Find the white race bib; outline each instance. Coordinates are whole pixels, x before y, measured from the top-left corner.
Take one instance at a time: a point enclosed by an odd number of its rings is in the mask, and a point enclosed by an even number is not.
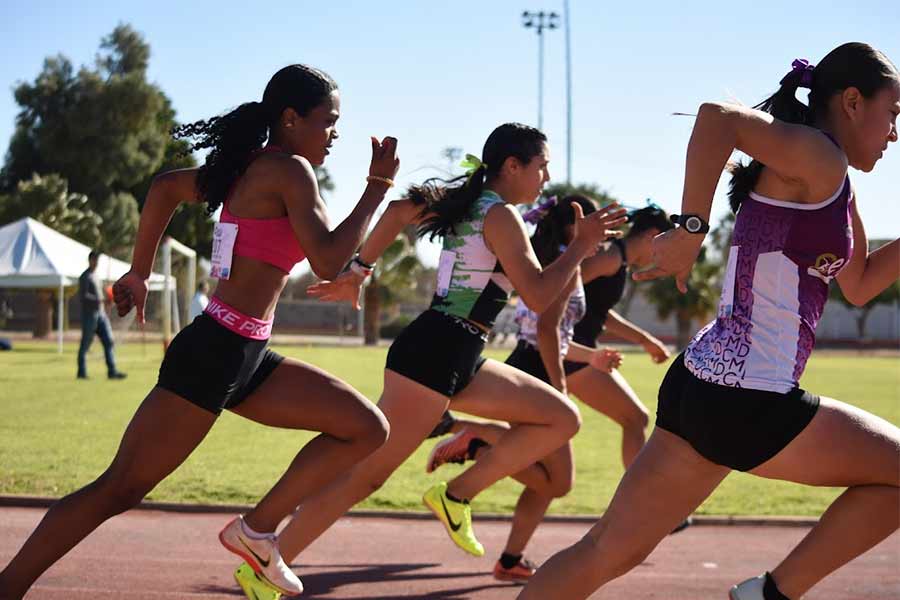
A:
[[[233,250],[238,231],[238,225],[234,223],[216,223],[214,229],[210,276],[219,279],[229,280],[233,255]]]
[[[446,297],[449,293],[453,268],[456,261],[456,253],[449,250],[442,250],[440,255],[437,276],[436,295],[440,297]]]

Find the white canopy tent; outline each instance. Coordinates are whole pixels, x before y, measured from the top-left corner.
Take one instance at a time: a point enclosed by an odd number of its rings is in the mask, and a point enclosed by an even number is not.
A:
[[[90,248],[62,234],[31,218],[24,218],[0,227],[0,288],[58,289],[57,327],[59,351],[63,350],[63,300],[65,287],[78,285],[79,277],[87,267]],[[105,255],[100,255],[96,272],[101,280],[108,282],[115,281],[130,269],[130,264]],[[157,273],[152,273],[149,280],[150,290],[176,290],[175,278]]]

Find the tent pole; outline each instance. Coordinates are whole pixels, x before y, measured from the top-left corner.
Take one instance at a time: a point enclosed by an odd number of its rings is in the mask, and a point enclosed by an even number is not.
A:
[[[197,270],[197,261],[196,254],[188,257],[188,267],[187,288],[184,294],[185,303],[184,305],[187,312],[191,304],[192,297],[197,290],[196,272]]]
[[[162,316],[163,344],[167,347],[171,337],[172,327],[171,329],[172,306],[171,302],[172,298],[171,280],[171,245],[167,236],[162,243],[161,252],[161,257],[163,264],[163,272],[164,278]]]
[[[60,276],[59,292],[57,312],[58,342],[58,353],[62,355],[63,349],[63,324],[64,294],[64,285],[63,278]]]

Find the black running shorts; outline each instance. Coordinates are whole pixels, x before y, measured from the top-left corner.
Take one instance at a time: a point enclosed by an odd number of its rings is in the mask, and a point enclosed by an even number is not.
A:
[[[564,360],[563,365],[564,371],[567,376],[577,372],[589,365],[587,363]]]
[[[429,309],[424,312],[405,328],[393,342],[387,355],[386,368],[421,384],[447,397],[451,397],[463,390],[473,378],[485,360],[481,355],[486,342],[486,334],[474,325],[463,319]]]
[[[159,371],[158,386],[179,395],[194,404],[217,415],[224,409],[235,407],[257,389],[285,358],[269,349],[267,340],[253,340],[234,333],[218,323],[204,312],[177,334],[167,350]]]
[[[550,379],[538,349],[523,340],[519,340],[517,345],[505,362],[505,363],[529,374],[549,384]]]
[[[697,452],[710,461],[740,471],[749,471],[769,460],[787,446],[810,422],[818,409],[820,398],[799,388],[783,393],[726,386],[704,381],[693,375],[684,364],[683,353],[673,361],[659,389],[656,426],[675,434],[689,442]]]

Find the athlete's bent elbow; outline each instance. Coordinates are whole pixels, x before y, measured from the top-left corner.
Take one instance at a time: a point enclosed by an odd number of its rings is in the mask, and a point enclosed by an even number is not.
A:
[[[717,102],[703,102],[698,109],[697,116],[698,119],[715,119],[723,116],[728,112],[728,108],[724,104]]]
[[[329,261],[313,260],[310,257],[310,266],[313,273],[320,279],[328,281],[334,280],[340,273],[344,265],[333,264]]]
[[[845,299],[854,307],[864,307],[874,297],[861,292],[855,289],[849,289],[841,288],[841,292]]]
[[[540,314],[547,310],[555,298],[533,292],[520,292],[521,300],[525,302],[526,306],[534,312]]]

